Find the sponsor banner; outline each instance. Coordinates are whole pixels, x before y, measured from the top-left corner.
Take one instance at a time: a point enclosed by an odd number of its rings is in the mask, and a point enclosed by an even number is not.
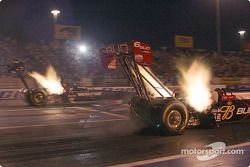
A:
[[[135,89],[132,87],[79,87],[75,89],[71,91],[71,92],[68,96],[68,98],[70,98],[81,101],[87,100],[91,100],[110,99],[126,99],[136,95]],[[0,100],[6,99],[22,99],[22,95],[19,93],[19,89],[0,89]],[[213,90],[216,88],[225,88],[225,85],[212,85],[211,88]],[[169,89],[174,90],[180,88],[177,86],[168,86]],[[232,89],[232,84],[231,87]]]
[[[105,62],[102,62],[106,65],[104,66],[108,68],[106,69],[110,69],[113,70],[117,69],[118,65],[118,63],[117,56],[110,55],[112,56],[107,56]]]
[[[87,87],[80,87],[75,90],[72,91],[72,93],[70,93],[69,97],[86,97],[90,98],[97,97],[103,97],[111,99],[112,98],[116,97],[115,94],[118,96],[125,94],[123,95],[125,95],[129,93],[134,95],[135,91],[133,87]],[[0,89],[0,100],[2,100],[21,99],[22,97],[19,91],[19,89]]]
[[[9,100],[20,99],[21,97],[21,96],[18,89],[0,89],[0,100]]]
[[[250,78],[245,78],[229,77],[221,77],[219,78],[214,78],[213,81],[214,84],[230,85],[239,85],[246,84],[250,83]]]
[[[148,44],[136,41],[134,42],[133,43],[133,48],[134,52],[135,60],[138,64],[145,66],[151,66],[152,64],[152,50],[150,46]]]
[[[70,101],[80,102],[81,101],[87,101],[106,100],[117,100],[121,99],[126,101],[127,100],[136,95],[135,89],[132,87],[79,87],[76,89],[72,90],[70,94],[67,96]],[[250,99],[250,85],[211,85],[211,90],[213,90],[216,88],[226,88],[232,91],[234,95],[236,95],[237,98],[242,99]],[[19,100],[23,99],[23,98],[22,94],[20,94],[18,89],[0,89],[0,100]],[[49,99],[50,103],[54,103],[58,101],[60,101],[61,97],[59,96],[50,96]],[[169,89],[174,90],[180,88],[177,86],[168,86]]]
[[[244,92],[249,91],[250,93],[250,85],[227,85],[226,88],[234,92]]]
[[[175,47],[180,48],[193,48],[193,37],[191,36],[180,36],[176,35],[175,38]]]
[[[151,66],[152,62],[152,50],[150,46],[148,44],[137,41],[133,41],[133,42],[117,44],[112,44],[102,48],[100,50],[101,57],[103,66],[106,68],[111,69],[116,69],[117,65],[117,56],[120,55],[133,55],[135,60],[138,64],[147,66]]]
[[[116,69],[118,64],[117,63],[117,55],[115,54],[119,53],[123,53],[123,54],[127,52],[128,52],[128,45],[126,44],[118,44],[116,45],[110,45],[103,48],[102,47],[100,51],[101,57],[101,61],[104,68],[109,69]]]
[[[74,98],[77,101],[91,100],[110,99],[126,99],[131,98],[131,97],[136,95],[136,92],[134,88],[132,87],[78,87],[77,89],[73,90],[69,96],[70,98]],[[211,90],[215,90],[217,88],[224,88],[227,86],[223,85],[212,85],[210,86]],[[179,86],[169,86],[168,87],[170,90],[174,90],[179,89]]]
[[[68,97],[71,98],[72,98],[76,101],[92,101],[104,99],[127,99],[135,95],[135,91],[133,87],[79,87],[76,89],[71,91],[71,92]]]
[[[85,86],[85,89],[90,90],[95,90],[104,91],[119,92],[135,92],[134,88],[132,87],[92,87],[86,88]]]
[[[226,88],[233,92],[233,93],[237,98],[242,99],[250,99],[250,85],[227,85]]]
[[[80,40],[81,38],[81,27],[79,26],[66,25],[62,25],[56,24],[54,28],[54,35],[55,39],[73,40]]]

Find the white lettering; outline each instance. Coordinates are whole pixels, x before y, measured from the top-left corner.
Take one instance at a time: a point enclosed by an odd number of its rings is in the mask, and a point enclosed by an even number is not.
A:
[[[150,46],[142,46],[140,42],[134,42],[134,47],[139,48],[142,50],[151,50]]]
[[[246,114],[250,113],[250,110],[247,110],[247,108],[238,108],[236,115]]]

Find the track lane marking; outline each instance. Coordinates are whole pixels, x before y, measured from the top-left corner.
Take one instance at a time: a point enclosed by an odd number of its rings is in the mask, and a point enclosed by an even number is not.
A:
[[[107,115],[114,116],[120,118],[128,118],[128,116],[125,116],[117,114],[107,112],[101,111],[97,111],[100,113],[106,114]]]
[[[21,111],[19,110],[26,111],[41,110],[52,110],[67,109],[80,108],[82,107],[53,107],[41,108],[43,107],[40,108],[36,107],[38,108],[33,107],[35,108],[19,108],[13,109],[15,108],[11,109],[1,109],[0,107],[0,112],[3,111]],[[90,109],[84,108],[84,109],[88,110],[92,110]]]
[[[93,112],[100,113],[113,116],[118,118],[103,120],[87,120],[83,121],[81,120],[78,122],[61,123],[55,124],[44,124],[32,125],[14,126],[0,127],[0,130],[9,129],[24,128],[33,127],[37,127],[54,126],[67,125],[80,124],[84,124],[88,123],[91,124],[105,122],[119,121],[124,120],[128,120],[128,117],[117,114],[110,113],[96,110],[88,108],[80,107],[65,107],[65,108],[62,109],[76,109],[83,111],[89,111]],[[49,109],[56,110],[61,109],[63,108],[29,108],[27,109],[22,109],[25,110],[40,110],[38,109],[47,110],[51,110]],[[1,111],[18,111],[13,109],[12,109],[6,110],[0,110]]]
[[[118,114],[111,113],[103,111],[100,111],[96,110],[83,107],[59,107],[57,108],[32,108],[16,109],[0,109],[0,113],[2,111],[26,111],[41,110],[53,110],[68,109],[78,109],[82,111],[86,110],[87,111],[91,111],[100,113],[116,117],[121,118],[127,118],[129,117]]]
[[[190,157],[193,155],[186,155],[178,154],[176,155],[163,157],[152,159],[145,160],[139,161],[128,163],[120,164],[109,166],[110,167],[128,167],[128,166],[132,167],[146,165],[150,164],[157,163],[165,161],[173,160],[183,158]],[[245,142],[243,143],[232,145],[227,146],[226,149],[233,149],[241,147],[250,146],[250,142]]]
[[[54,107],[52,108],[24,108],[10,109],[0,109],[0,113],[2,111],[21,111],[19,110],[23,111],[27,111],[40,110],[51,110],[49,109],[53,110],[64,109],[68,107],[57,107],[59,108]]]
[[[84,107],[70,107],[68,108],[74,109],[83,110],[81,111],[85,110],[89,111],[98,112],[98,110],[88,108]]]
[[[70,125],[79,124],[89,124],[102,123],[109,122],[122,121],[129,120],[127,119],[111,119],[107,120],[94,120],[96,121],[91,120],[81,121],[81,120],[77,122],[62,123],[56,124],[46,124],[30,125],[16,126],[0,127],[0,130],[13,129],[25,128],[38,127],[54,126]]]
[[[125,116],[118,114],[111,113],[103,111],[99,111],[97,110],[91,109],[80,107],[71,107],[73,108],[83,110],[91,111],[104,114],[116,117],[121,118],[127,119],[128,117],[129,116]]]
[[[34,112],[34,114],[25,114],[19,113],[15,115],[5,114],[1,115],[1,111],[0,114],[0,119],[4,118],[15,117],[24,117],[35,116],[33,117],[40,116],[55,115],[68,115],[83,114],[83,110],[82,112],[78,112],[74,110],[68,111],[56,111],[58,110],[52,111],[44,111],[44,110],[41,112]],[[87,109],[85,114],[88,114],[89,113],[89,109],[88,111]]]

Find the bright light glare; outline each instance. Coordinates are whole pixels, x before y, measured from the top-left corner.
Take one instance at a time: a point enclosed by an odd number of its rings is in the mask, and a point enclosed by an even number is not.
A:
[[[51,13],[55,16],[56,16],[61,13],[60,12],[59,10],[52,10]]]
[[[81,53],[86,53],[88,49],[86,45],[79,45],[78,48]]]
[[[243,30],[237,32],[241,35],[241,36],[245,34],[247,32]],[[249,1],[250,1],[250,0],[249,0]]]
[[[187,103],[197,111],[201,112],[205,110],[210,106],[212,102],[211,98],[211,94],[209,86],[211,78],[211,74],[209,69],[203,64],[199,61],[195,60],[191,65],[188,70],[184,70],[184,68],[180,69],[180,71],[182,75],[182,80],[180,84],[185,93],[186,97]]]

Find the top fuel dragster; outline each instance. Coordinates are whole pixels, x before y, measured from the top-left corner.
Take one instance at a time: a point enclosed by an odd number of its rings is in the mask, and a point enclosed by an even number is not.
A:
[[[214,91],[216,95],[214,101],[214,102],[208,110],[203,112],[197,112],[187,104],[180,91],[172,91],[162,84],[160,80],[156,77],[150,69],[152,62],[152,51],[150,45],[137,41],[131,41],[133,42],[118,44],[112,44],[105,47],[101,48],[100,53],[102,58],[102,62],[104,66],[110,69],[116,69],[119,62],[136,91],[137,95],[136,97],[132,97],[130,103],[130,119],[136,122],[141,122],[148,127],[155,127],[160,129],[164,134],[173,135],[181,135],[187,127],[192,126],[210,127],[227,122],[241,120],[250,116],[250,99],[240,99],[226,89],[217,89]]]
[[[46,90],[45,89],[37,88],[30,88],[25,78],[25,67],[23,63],[23,62],[17,60],[13,60],[7,64],[7,67],[8,71],[12,73],[16,73],[17,75],[20,79],[25,87],[26,88],[21,90],[23,91],[20,93],[23,93],[27,102],[31,105],[34,106],[42,106],[47,104],[47,98],[48,94]]]

